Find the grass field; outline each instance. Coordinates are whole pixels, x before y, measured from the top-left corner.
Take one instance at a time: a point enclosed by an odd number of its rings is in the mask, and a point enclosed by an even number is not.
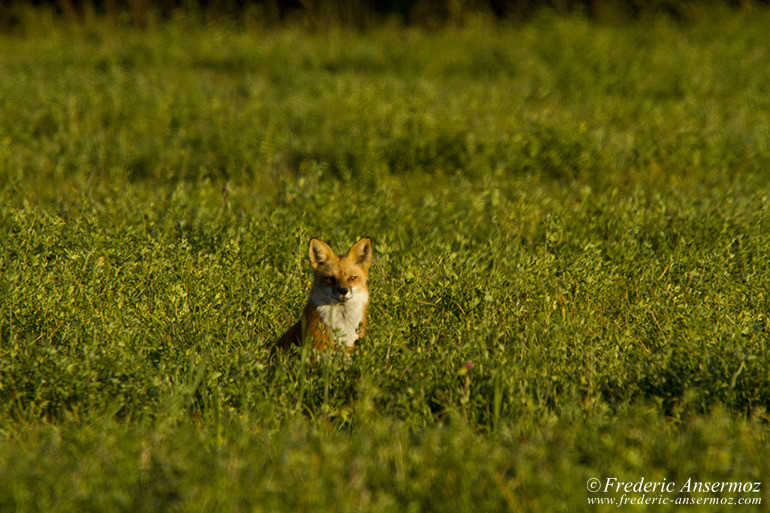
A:
[[[544,16],[516,28],[479,20],[435,31],[386,26],[364,34],[338,29],[236,27],[176,21],[137,32],[95,21],[74,28],[40,16],[0,40],[0,510],[24,512],[145,511],[616,511],[616,504],[590,504],[591,499],[642,498],[636,490],[604,489],[611,481],[676,483],[674,491],[645,494],[660,503],[624,506],[631,511],[681,511],[677,500],[713,500],[707,511],[765,511],[770,500],[770,352],[768,345],[770,286],[770,53],[767,12],[715,15],[684,26],[660,18],[618,27]],[[356,356],[302,354],[276,363],[267,358],[270,345],[299,315],[309,284],[307,241],[317,235],[341,251],[365,234],[376,241],[367,336]],[[703,492],[687,482],[760,483],[759,490]],[[603,483],[600,492],[589,491],[592,477]]]

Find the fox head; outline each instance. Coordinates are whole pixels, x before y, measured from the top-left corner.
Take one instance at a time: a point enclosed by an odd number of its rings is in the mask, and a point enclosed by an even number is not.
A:
[[[335,254],[328,244],[316,238],[311,239],[309,247],[309,257],[314,276],[313,290],[337,303],[345,303],[357,297],[367,299],[368,295],[367,279],[371,262],[372,248],[372,242],[370,238],[366,237],[357,241],[344,256]]]

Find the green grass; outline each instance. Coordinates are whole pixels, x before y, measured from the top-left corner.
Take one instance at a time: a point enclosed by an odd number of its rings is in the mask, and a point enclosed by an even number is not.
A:
[[[26,511],[610,511],[615,505],[590,505],[588,499],[623,495],[587,492],[587,479],[698,481],[762,482],[760,493],[666,493],[667,498],[763,499],[764,505],[712,507],[712,511],[761,511],[769,499],[768,409],[770,402],[769,302],[770,52],[764,43],[768,14],[708,18],[687,26],[656,20],[620,27],[545,17],[514,29],[482,20],[432,32],[388,26],[366,33],[205,26],[177,21],[145,31],[118,30],[96,21],[77,28],[42,19],[0,39],[0,444],[0,510]],[[367,335],[357,356],[301,354],[286,361],[269,361],[269,344],[299,316],[309,284],[306,242],[317,235],[341,251],[365,234],[376,241]]]

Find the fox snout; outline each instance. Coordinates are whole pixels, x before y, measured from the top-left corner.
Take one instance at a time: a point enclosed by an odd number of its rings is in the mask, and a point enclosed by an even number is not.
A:
[[[352,296],[353,292],[351,288],[338,286],[334,286],[332,289],[332,297],[336,300],[342,302],[349,300]]]

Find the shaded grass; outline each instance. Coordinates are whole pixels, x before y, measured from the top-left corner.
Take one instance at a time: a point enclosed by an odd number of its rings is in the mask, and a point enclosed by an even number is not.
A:
[[[97,177],[128,176],[134,179],[199,178],[262,179],[287,172],[304,174],[317,162],[337,177],[371,180],[384,174],[451,173],[479,176],[495,171],[508,174],[539,173],[559,179],[595,180],[600,177],[709,176],[719,169],[728,174],[766,173],[768,159],[766,50],[759,42],[764,30],[761,13],[753,23],[734,15],[718,27],[725,37],[712,38],[714,22],[683,29],[663,23],[599,28],[579,20],[548,20],[515,30],[482,24],[428,35],[417,30],[383,29],[363,37],[332,29],[320,35],[293,29],[263,32],[170,25],[151,32],[113,32],[99,25],[81,30],[53,28],[43,41],[4,38],[2,94],[10,100],[2,118],[6,165],[17,174],[48,177],[83,173]]]
[[[478,511],[517,511],[595,509],[608,511],[610,506],[584,506],[587,479],[614,475],[620,480],[638,480],[641,474],[649,481],[675,482],[679,491],[692,477],[717,481],[756,481],[767,473],[767,445],[758,441],[758,426],[736,421],[722,411],[675,426],[659,422],[656,413],[637,409],[612,413],[596,412],[587,419],[573,413],[543,422],[536,431],[507,428],[492,436],[481,436],[457,421],[415,432],[401,423],[381,418],[349,433],[341,433],[323,424],[290,421],[280,431],[268,430],[241,417],[214,430],[210,423],[149,428],[104,420],[87,423],[63,423],[59,429],[46,425],[29,426],[18,438],[20,445],[3,444],[0,460],[8,471],[0,486],[5,505],[21,510],[98,511],[149,511],[175,509],[190,511],[293,510],[332,507],[339,511]],[[671,493],[671,499],[704,497],[700,494]],[[740,496],[767,500],[767,491]],[[657,509],[674,510],[674,505]],[[762,509],[740,506],[750,511]]]

